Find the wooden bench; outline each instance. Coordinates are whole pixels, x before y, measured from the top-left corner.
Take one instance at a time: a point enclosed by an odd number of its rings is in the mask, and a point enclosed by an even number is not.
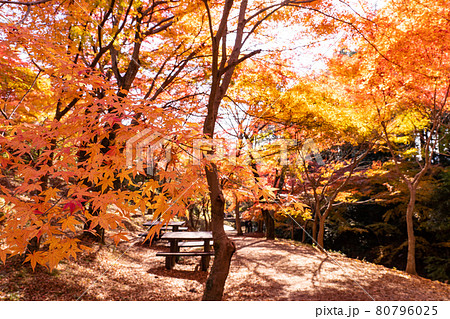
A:
[[[174,229],[174,225],[170,226],[170,224],[167,228],[167,226],[163,226],[160,230],[165,232],[174,230],[175,229],[178,231],[187,231],[189,227],[185,227],[176,225]],[[161,234],[155,233],[155,234],[151,243],[150,241],[150,245],[155,241],[159,240]],[[146,233],[142,233],[138,234],[138,238],[139,237],[145,238],[147,236],[148,232],[144,232]],[[173,222],[173,224],[176,224],[180,222],[178,222]],[[150,225],[150,223],[147,223],[147,225]],[[151,225],[150,228],[152,227]],[[145,244],[145,241],[144,242]]]
[[[166,231],[172,231],[173,229],[173,227],[167,227],[163,226],[161,229],[161,230]],[[187,231],[188,229],[188,227],[179,227],[178,226],[177,231]]]
[[[207,271],[209,264],[209,260],[208,258],[213,255],[214,255],[214,251],[208,251],[206,252],[157,252],[156,256],[161,256],[166,257],[166,266],[165,264],[166,269],[172,269],[173,265],[172,264],[171,257],[193,256],[201,256],[201,270],[203,271]]]
[[[167,269],[172,269],[175,264],[177,259],[181,256],[201,256],[201,267],[203,271],[207,271],[210,259],[210,256],[214,254],[211,250],[211,242],[213,239],[212,232],[201,231],[197,232],[191,232],[167,232],[162,235],[160,239],[169,241],[170,245],[170,252],[166,253],[160,253],[156,256],[165,256],[166,262],[165,264]],[[198,247],[203,246],[203,252],[180,252],[180,248],[184,246],[185,247]],[[203,245],[199,244],[203,242]]]
[[[146,237],[148,233],[141,233],[137,235],[139,236],[137,237]]]
[[[188,227],[180,227],[179,226],[178,231],[187,231],[188,229]],[[173,228],[162,227],[161,230],[164,231],[171,231],[172,229]],[[137,235],[140,237],[146,237],[148,233],[146,232],[145,233],[141,233]],[[157,235],[156,233],[155,235]]]
[[[178,245],[180,247],[202,247],[204,246],[204,242],[202,241],[188,241],[184,242],[179,242]],[[213,241],[210,241],[209,245],[212,246],[213,246]]]

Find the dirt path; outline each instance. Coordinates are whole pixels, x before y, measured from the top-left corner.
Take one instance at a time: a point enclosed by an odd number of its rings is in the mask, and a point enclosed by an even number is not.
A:
[[[344,257],[338,254],[326,256],[310,246],[294,245],[285,241],[267,241],[261,238],[232,236],[237,248],[225,289],[224,300],[369,300],[373,298],[377,300],[450,300],[450,286],[418,277],[411,277],[402,272]],[[199,262],[198,257],[185,258],[170,271],[164,269],[164,259],[154,255],[165,247],[148,247],[131,243],[121,245],[117,248],[112,245],[96,246],[93,252],[80,258],[75,262],[60,264],[52,274],[43,269],[32,272],[28,265],[23,265],[18,261],[11,261],[5,266],[0,266],[0,299],[41,300],[200,300],[208,273],[197,270]]]
[[[412,277],[403,272],[390,269],[381,266],[344,257],[339,254],[333,253],[328,256],[307,245],[294,245],[284,241],[269,241],[246,237],[241,237],[235,239],[238,248],[226,289],[226,298],[233,300],[370,300],[434,300],[448,300],[450,296],[450,286],[419,277]]]

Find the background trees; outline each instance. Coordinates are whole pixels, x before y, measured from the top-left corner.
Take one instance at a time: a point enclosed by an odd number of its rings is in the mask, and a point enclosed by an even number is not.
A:
[[[333,231],[351,223],[343,216],[358,202],[382,200],[392,205],[397,191],[410,194],[405,209],[409,249],[407,271],[415,274],[415,244],[414,223],[420,222],[420,231],[429,234],[439,227],[435,220],[446,220],[445,207],[434,212],[423,210],[434,195],[416,207],[421,181],[430,181],[428,173],[439,157],[441,164],[448,149],[449,42],[449,13],[444,1],[393,1],[384,9],[373,13],[368,6],[364,14],[356,4],[334,6],[330,1],[120,1],[75,2],[37,1],[26,3],[1,1],[0,86],[0,163],[0,259],[24,254],[33,267],[39,264],[53,269],[61,260],[75,258],[84,247],[78,235],[83,231],[100,238],[104,230],[117,242],[127,239],[123,223],[136,212],[152,212],[153,218],[168,221],[176,216],[195,215],[195,203],[202,203],[205,216],[210,213],[216,254],[204,296],[207,300],[221,298],[234,247],[222,228],[226,202],[238,202],[239,198],[255,203],[253,210],[265,213],[268,238],[275,236],[275,216],[301,213],[307,219],[308,203],[313,219],[313,238],[322,246],[338,242]],[[309,32],[319,37],[345,31],[340,47],[326,65],[326,70],[308,74],[292,71],[292,53],[298,42],[279,49],[270,41],[280,37],[275,30],[284,26],[298,27],[297,42]],[[156,165],[139,170],[128,163],[126,156],[126,141],[149,129],[162,139],[163,151],[153,153]],[[208,160],[209,156],[193,159],[195,140],[228,137],[225,132],[234,130],[235,148],[227,142],[227,149],[236,154],[235,159]],[[375,224],[387,224],[388,217],[365,221],[369,224],[351,228],[396,234],[397,230]],[[289,146],[288,166],[280,161],[280,146],[270,145],[273,139],[296,139],[298,144]],[[303,147],[312,138],[324,162],[319,164],[306,160]],[[436,189],[445,189],[447,170],[433,170]],[[401,180],[377,182],[383,171],[396,174]],[[436,235],[432,238],[445,248],[447,239]],[[211,156],[217,149],[209,148],[204,153]],[[258,144],[265,148],[256,152]]]
[[[406,271],[416,275],[415,256],[415,241],[413,221],[415,212],[416,193],[420,182],[432,164],[434,155],[438,150],[441,126],[448,120],[448,98],[450,90],[449,71],[449,48],[445,40],[449,35],[444,26],[448,24],[448,9],[440,2],[421,1],[410,3],[399,1],[393,1],[379,12],[371,25],[373,28],[367,42],[357,48],[358,54],[357,62],[352,63],[358,70],[358,77],[352,79],[353,88],[349,88],[354,99],[366,103],[371,103],[373,108],[377,112],[384,142],[391,155],[395,171],[408,188],[409,200],[406,210],[406,219],[408,238],[408,253]],[[412,155],[416,161],[419,169],[413,173],[401,169],[400,162],[409,160]],[[416,139],[418,132],[423,132],[423,136]],[[416,144],[413,149],[404,145]]]

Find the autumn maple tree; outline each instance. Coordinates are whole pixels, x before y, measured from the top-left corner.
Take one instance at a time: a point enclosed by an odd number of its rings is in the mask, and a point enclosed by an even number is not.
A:
[[[277,99],[267,107],[260,103],[251,111],[273,127],[278,127],[278,136],[289,141],[296,141],[289,148],[290,155],[287,167],[288,175],[294,176],[295,182],[291,183],[288,193],[295,196],[298,202],[303,202],[308,204],[312,212],[313,224],[311,237],[320,247],[324,247],[324,240],[325,222],[334,209],[334,203],[358,169],[358,165],[372,149],[378,138],[377,125],[364,106],[348,103],[344,97],[345,93],[339,83],[328,74],[324,75],[316,74],[313,81],[300,76],[297,80],[297,84],[285,92],[276,92]],[[283,185],[274,185],[281,191]]]
[[[417,190],[421,181],[430,168],[437,148],[440,132],[448,116],[448,101],[450,90],[449,65],[449,10],[445,1],[400,1],[392,0],[370,20],[358,27],[364,38],[356,47],[357,55],[345,61],[335,61],[333,68],[339,72],[343,86],[347,86],[348,96],[356,103],[369,105],[376,112],[381,134],[386,148],[391,155],[395,170],[400,179],[408,187],[409,199],[405,215],[408,238],[408,250],[406,272],[416,275],[415,252],[414,219],[417,214],[415,207]],[[415,174],[402,170],[400,162],[416,158],[418,169]],[[424,138],[418,146],[415,136],[424,131]],[[412,148],[407,146],[416,143]]]
[[[166,222],[177,215],[182,216],[195,193],[202,190],[202,174],[188,164],[183,156],[183,148],[197,138],[213,138],[218,109],[232,81],[236,66],[260,52],[251,49],[251,39],[271,21],[289,20],[298,23],[290,14],[301,4],[319,5],[319,1],[241,2],[227,1],[220,3],[205,1],[183,2],[119,2],[113,0],[96,2],[18,1],[2,1],[2,66],[4,70],[1,144],[2,150],[2,228],[0,257],[3,262],[10,256],[25,254],[34,268],[38,263],[53,269],[61,259],[76,258],[78,252],[86,247],[80,244],[76,234],[80,226],[102,239],[104,229],[111,230],[115,243],[126,238],[121,220],[129,218],[131,212],[152,210],[153,216]],[[234,248],[223,232],[224,200],[215,163],[206,163],[205,169],[211,200],[212,221],[211,225],[216,245],[216,256],[205,290],[205,299],[220,299]],[[175,135],[173,153],[165,168],[150,175],[127,166],[124,154],[126,142],[138,133],[148,128],[165,135]],[[192,121],[186,126],[186,120],[192,112],[205,113],[205,122]],[[176,171],[177,164],[181,164],[183,169]]]
[[[411,192],[406,216],[409,240],[408,272],[414,273],[414,235],[412,226],[416,188],[431,164],[436,137],[448,110],[449,80],[448,11],[444,0],[391,1],[391,5],[376,13],[369,10],[366,17],[341,0],[338,5],[328,0],[238,1],[136,1],[132,0],[66,1],[47,0],[15,1],[0,0],[0,219],[0,261],[20,254],[34,268],[38,265],[53,269],[64,259],[76,259],[80,252],[89,249],[80,238],[89,234],[101,242],[107,234],[116,244],[129,239],[124,222],[138,211],[166,223],[176,217],[193,216],[201,210],[205,216],[211,211],[210,227],[214,238],[215,257],[205,288],[203,300],[218,300],[222,298],[235,246],[223,229],[226,201],[232,201],[238,219],[240,201],[254,202],[253,212],[264,214],[268,238],[274,237],[276,215],[308,217],[310,208],[317,218],[319,242],[323,247],[324,225],[336,199],[364,157],[381,135],[400,176]],[[289,48],[273,48],[278,28],[284,26],[298,28],[297,41],[311,33],[318,37],[338,32],[347,32],[341,43],[356,47],[354,56],[331,59],[324,73],[299,74],[285,66],[290,63]],[[287,165],[280,160],[280,146],[270,145],[261,151],[252,148],[254,143],[264,144],[273,137],[300,142],[289,149],[298,155],[302,144],[313,137],[319,152],[330,155],[322,168],[293,154]],[[420,172],[413,176],[399,169],[399,162],[412,154],[403,152],[398,135],[419,130],[428,131],[420,153]],[[217,138],[227,138],[224,116],[232,121],[236,146],[224,145],[227,152],[234,152],[234,157],[218,158]],[[149,135],[160,148],[148,150],[129,142]],[[351,145],[349,158],[334,162],[332,144],[335,150]],[[304,198],[313,199],[309,208],[302,202]],[[200,139],[202,151],[195,149]]]
[[[2,85],[3,97],[1,146],[2,150],[2,176],[6,186],[2,186],[3,210],[1,259],[18,254],[26,253],[33,266],[37,263],[53,268],[61,259],[75,257],[82,247],[72,234],[78,225],[85,225],[86,231],[99,235],[103,229],[118,229],[122,219],[138,208],[142,211],[153,205],[157,214],[165,214],[169,206],[165,199],[184,187],[168,187],[157,196],[152,196],[157,187],[151,179],[137,185],[141,187],[138,191],[132,190],[137,172],[126,168],[123,149],[126,141],[142,129],[158,122],[157,118],[164,112],[161,103],[177,102],[167,97],[176,86],[183,86],[184,96],[179,96],[178,100],[195,96],[195,87],[190,93],[183,76],[187,73],[192,75],[193,70],[186,71],[187,64],[203,46],[196,37],[178,32],[172,33],[168,30],[176,19],[182,28],[190,28],[185,19],[193,12],[190,4],[181,7],[159,2],[147,4],[111,1],[66,3],[62,4],[51,1],[22,2],[2,1],[3,11],[2,33],[5,38],[1,45],[2,65],[6,73]],[[165,122],[157,127],[162,131],[177,130],[176,113],[165,115]],[[117,230],[113,235],[115,241],[126,239],[125,234]],[[171,213],[176,214],[180,206],[173,205]],[[166,215],[163,220],[169,220],[171,215]]]

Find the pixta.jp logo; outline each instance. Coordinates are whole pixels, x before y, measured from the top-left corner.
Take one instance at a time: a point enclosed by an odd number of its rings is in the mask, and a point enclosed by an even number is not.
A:
[[[126,164],[127,168],[132,168],[135,163],[137,171],[144,171],[144,163],[145,161],[147,174],[154,175],[156,166],[154,154],[157,150],[162,149],[164,144],[165,144],[163,160],[158,163],[164,166],[171,160],[171,147],[170,143],[165,143],[170,141],[172,137],[156,132],[152,128],[148,128],[140,132],[131,138],[126,142],[126,147],[125,151],[126,155]],[[133,157],[133,149],[135,155]]]
[[[165,135],[148,128],[137,134],[131,138],[126,142],[126,164],[128,168],[132,168],[135,164],[137,171],[144,171],[144,166],[148,175],[154,175],[157,164],[163,167],[167,165],[171,160],[173,135]],[[312,154],[318,165],[325,165],[318,148],[313,139],[307,139],[302,145],[293,139],[274,139],[263,146],[276,146],[276,151],[274,155],[278,156],[280,165],[288,165],[288,160],[296,160],[299,156],[302,160],[313,161]],[[202,139],[193,139],[191,152],[187,151],[190,155],[193,165],[202,166],[202,159],[211,162],[225,160],[237,162],[236,153],[227,153],[225,145],[229,146],[230,142],[223,139]],[[248,152],[252,156],[246,156],[249,161],[251,157],[258,164],[264,164],[264,160],[261,154],[261,149],[254,148],[249,145]],[[155,154],[158,150],[160,160],[156,161]],[[299,151],[291,158],[293,148]]]

